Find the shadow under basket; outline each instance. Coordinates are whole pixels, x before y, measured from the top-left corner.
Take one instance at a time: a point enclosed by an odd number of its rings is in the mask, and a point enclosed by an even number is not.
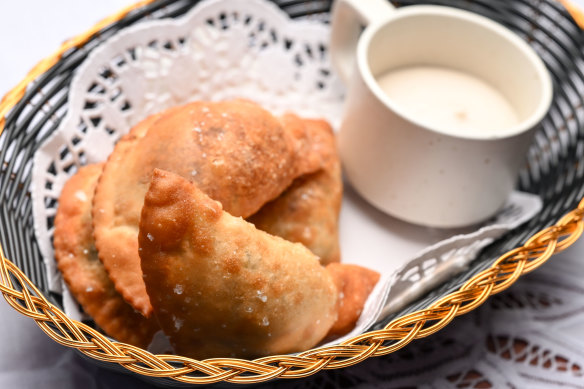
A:
[[[551,110],[539,128],[517,185],[519,189],[539,195],[544,203],[543,211],[528,223],[512,231],[483,250],[466,271],[439,286],[401,311],[379,321],[369,331],[338,346],[310,350],[296,355],[277,355],[250,361],[229,358],[201,361],[171,355],[155,356],[144,350],[114,341],[87,325],[70,319],[64,314],[60,296],[49,292],[46,272],[33,229],[32,201],[30,196],[32,157],[39,146],[58,126],[68,110],[67,97],[73,74],[93,49],[121,29],[146,19],[178,18],[197,3],[189,0],[143,1],[104,20],[85,33],[68,41],[53,55],[40,62],[19,85],[5,96],[0,105],[0,290],[13,308],[37,322],[41,329],[56,342],[75,349],[99,365],[125,372],[131,371],[148,382],[163,386],[182,386],[217,382],[256,383],[278,378],[302,378],[324,369],[337,369],[353,365],[370,357],[392,353],[415,339],[430,335],[444,327],[455,317],[473,310],[490,296],[507,288],[523,274],[537,268],[554,254],[568,247],[578,239],[583,229],[584,197],[584,100],[579,92],[584,91],[584,35],[567,11],[557,2],[551,0],[401,1],[392,3],[397,7],[427,3],[463,8],[491,18],[515,31],[531,45],[545,62],[553,77],[555,93]],[[275,3],[293,18],[313,15],[327,21],[331,1],[305,1],[280,0]]]

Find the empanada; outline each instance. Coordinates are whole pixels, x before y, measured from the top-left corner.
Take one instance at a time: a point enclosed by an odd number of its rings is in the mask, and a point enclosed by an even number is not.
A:
[[[362,312],[366,301],[375,286],[379,280],[380,274],[373,270],[352,264],[332,263],[326,267],[327,272],[332,276],[339,291],[339,301],[337,319],[329,331],[328,337],[335,337],[343,335],[351,331],[354,327]]]
[[[141,265],[147,290],[157,318],[178,354],[199,359],[230,356],[250,358],[266,355],[295,352],[313,347],[326,335],[336,318],[338,291],[331,276],[319,263],[318,258],[302,245],[289,242],[256,229],[253,225],[224,211],[220,203],[211,199],[192,183],[177,175],[155,169],[145,200],[141,216],[139,238]]]
[[[277,198],[265,205],[247,220],[254,224],[257,228],[290,241],[302,243],[320,258],[321,264],[325,265],[332,262],[340,262],[340,256],[338,228],[339,215],[342,198],[342,183],[340,163],[333,132],[328,123],[322,120],[303,120],[291,115],[287,115],[283,118],[291,127],[294,122],[301,121],[298,125],[306,126],[310,135],[312,148],[323,157],[323,168],[315,173],[305,175],[296,179],[289,188]]]
[[[140,204],[135,204],[130,201],[124,201],[123,195],[112,199],[118,203],[108,203],[109,198],[108,189],[111,185],[112,177],[117,179],[116,166],[145,134],[153,123],[159,119],[160,114],[150,116],[131,129],[131,131],[120,139],[104,167],[110,166],[108,174],[104,177],[103,171],[99,178],[93,199],[92,213],[94,240],[99,239],[100,245],[96,244],[99,249],[97,254],[105,267],[114,283],[116,289],[133,307],[144,315],[149,311],[149,302],[148,297],[145,293],[140,269],[130,261],[125,261],[124,258],[134,258],[137,249],[136,228],[125,228],[125,224],[118,228],[107,229],[103,227],[104,220],[108,221],[110,217],[116,214],[116,210],[123,206],[126,214],[140,213]],[[101,186],[102,190],[97,190]]]
[[[82,307],[107,334],[120,341],[141,347],[146,347],[159,327],[154,319],[148,319],[133,310],[116,291],[97,255],[92,235],[91,204],[95,185],[102,170],[103,163],[83,167],[65,184],[59,199],[59,204],[55,220],[54,242],[55,254],[59,269],[72,294]]]
[[[241,100],[213,103],[194,102],[167,112],[151,124],[145,136],[134,141],[131,146],[117,145],[107,162],[96,189],[93,211],[95,238],[99,256],[115,284],[126,300],[144,315],[149,315],[152,309],[141,276],[137,242],[138,224],[143,201],[153,169],[159,168],[173,172],[195,183],[205,193],[222,204],[225,210],[236,216],[248,217],[259,210],[262,205],[280,195],[296,177],[316,171],[322,167],[322,156],[311,147],[305,126],[286,128],[285,123],[253,103]]]

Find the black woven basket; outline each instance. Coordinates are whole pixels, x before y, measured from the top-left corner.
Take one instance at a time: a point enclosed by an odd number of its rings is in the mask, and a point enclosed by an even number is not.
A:
[[[531,45],[542,58],[550,71],[554,82],[554,99],[549,113],[538,130],[528,156],[528,165],[522,170],[518,187],[522,190],[539,195],[544,203],[543,210],[527,224],[514,230],[484,249],[468,270],[444,283],[400,312],[384,318],[373,326],[372,330],[382,328],[394,318],[425,308],[440,298],[458,289],[474,275],[491,266],[503,253],[522,245],[533,235],[556,222],[569,211],[575,209],[584,195],[584,100],[578,92],[584,90],[584,46],[583,33],[563,7],[553,0],[486,0],[418,1],[393,1],[396,7],[422,3],[445,5],[466,9],[493,19],[515,31]],[[25,94],[14,106],[6,117],[4,130],[0,136],[0,243],[6,256],[58,307],[62,306],[60,296],[50,293],[47,288],[47,277],[37,241],[33,231],[32,203],[30,194],[32,157],[37,149],[57,127],[66,114],[69,87],[75,71],[94,48],[117,32],[142,20],[180,17],[195,5],[197,1],[183,0],[159,0],[134,10],[89,38],[86,43],[65,52],[58,61],[30,84]],[[293,18],[310,15],[327,16],[331,6],[331,1],[276,0],[277,4]],[[142,377],[158,384],[181,384],[169,378]],[[127,371],[116,364],[102,362],[105,366]]]

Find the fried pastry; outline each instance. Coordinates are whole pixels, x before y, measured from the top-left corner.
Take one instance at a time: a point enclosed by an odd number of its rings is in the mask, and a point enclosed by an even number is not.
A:
[[[140,269],[131,263],[120,259],[125,258],[131,258],[136,255],[137,245],[135,234],[135,230],[118,228],[111,231],[101,227],[96,235],[96,219],[100,221],[115,213],[117,207],[128,207],[125,213],[139,212],[138,208],[130,201],[121,202],[122,199],[116,198],[117,204],[108,204],[108,194],[97,190],[102,179],[107,183],[101,186],[107,188],[108,176],[115,175],[115,171],[104,178],[102,173],[99,177],[93,199],[92,215],[94,239],[99,239],[102,244],[98,245],[98,255],[114,283],[116,289],[133,307],[144,315],[148,312],[149,302],[148,298],[145,294]],[[152,124],[159,119],[160,114],[150,116],[131,129],[129,133],[123,136],[117,143],[113,153],[109,157],[110,165],[123,158],[146,133]],[[116,244],[107,244],[111,239],[117,239]],[[97,228],[102,224],[98,223]]]
[[[95,164],[81,168],[65,185],[62,191],[55,220],[54,242],[55,254],[59,269],[72,294],[82,307],[107,334],[120,341],[141,347],[146,347],[159,327],[154,319],[147,319],[132,309],[116,291],[97,255],[92,235],[91,210],[91,203],[95,186],[104,164]]]
[[[296,177],[316,171],[322,167],[322,157],[312,149],[305,125],[287,128],[285,120],[279,120],[255,104],[244,100],[212,103],[194,102],[165,113],[152,123],[144,136],[129,143],[117,145],[107,162],[96,189],[93,211],[95,240],[99,256],[119,291],[132,306],[146,316],[150,314],[152,308],[141,276],[137,237],[140,212],[153,168],[159,168],[173,172],[195,183],[205,193],[222,204],[225,210],[236,216],[247,217],[258,211],[264,204],[280,195]]]
[[[194,184],[175,174],[155,169],[145,199],[140,222],[139,238],[141,265],[147,290],[157,318],[178,354],[199,359],[229,356],[251,358],[266,355],[295,352],[313,347],[326,335],[336,318],[338,291],[330,274],[320,265],[316,256],[300,244],[292,243],[259,230],[249,223],[224,211],[220,203],[211,199]]]
[[[326,268],[327,271],[334,279],[340,294],[337,314],[337,319],[330,330],[328,336],[335,337],[343,335],[351,331],[354,327],[361,314],[366,301],[375,286],[379,280],[380,276],[378,272],[357,265],[336,263],[331,263]]]
[[[342,183],[340,163],[333,132],[328,123],[322,120],[303,120],[291,115],[287,115],[283,118],[291,128],[295,125],[306,126],[310,135],[313,149],[323,157],[323,168],[316,172],[299,177],[279,197],[263,206],[260,211],[250,217],[248,221],[252,222],[257,228],[290,241],[302,243],[320,258],[321,264],[325,265],[332,262],[340,262],[340,255],[338,225],[342,196]]]

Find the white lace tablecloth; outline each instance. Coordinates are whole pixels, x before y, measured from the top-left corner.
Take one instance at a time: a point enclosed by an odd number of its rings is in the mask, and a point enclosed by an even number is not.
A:
[[[347,369],[323,372],[303,380],[278,382],[278,388],[339,388],[370,387],[397,388],[409,387],[432,388],[497,388],[502,387],[527,388],[584,388],[584,268],[584,238],[565,252],[554,257],[540,269],[522,279],[508,291],[491,299],[480,309],[456,320],[443,331],[427,339],[416,341],[400,352],[381,358],[374,358]],[[138,379],[101,369],[78,356],[76,352],[58,345],[48,338],[31,320],[19,315],[4,302],[0,302],[0,388],[143,388],[148,386]],[[89,1],[59,0],[48,2],[21,0],[20,2],[0,2],[0,52],[4,54],[0,66],[0,95],[16,84],[37,61],[51,52],[66,38],[79,33],[98,20],[132,2],[128,0]]]

